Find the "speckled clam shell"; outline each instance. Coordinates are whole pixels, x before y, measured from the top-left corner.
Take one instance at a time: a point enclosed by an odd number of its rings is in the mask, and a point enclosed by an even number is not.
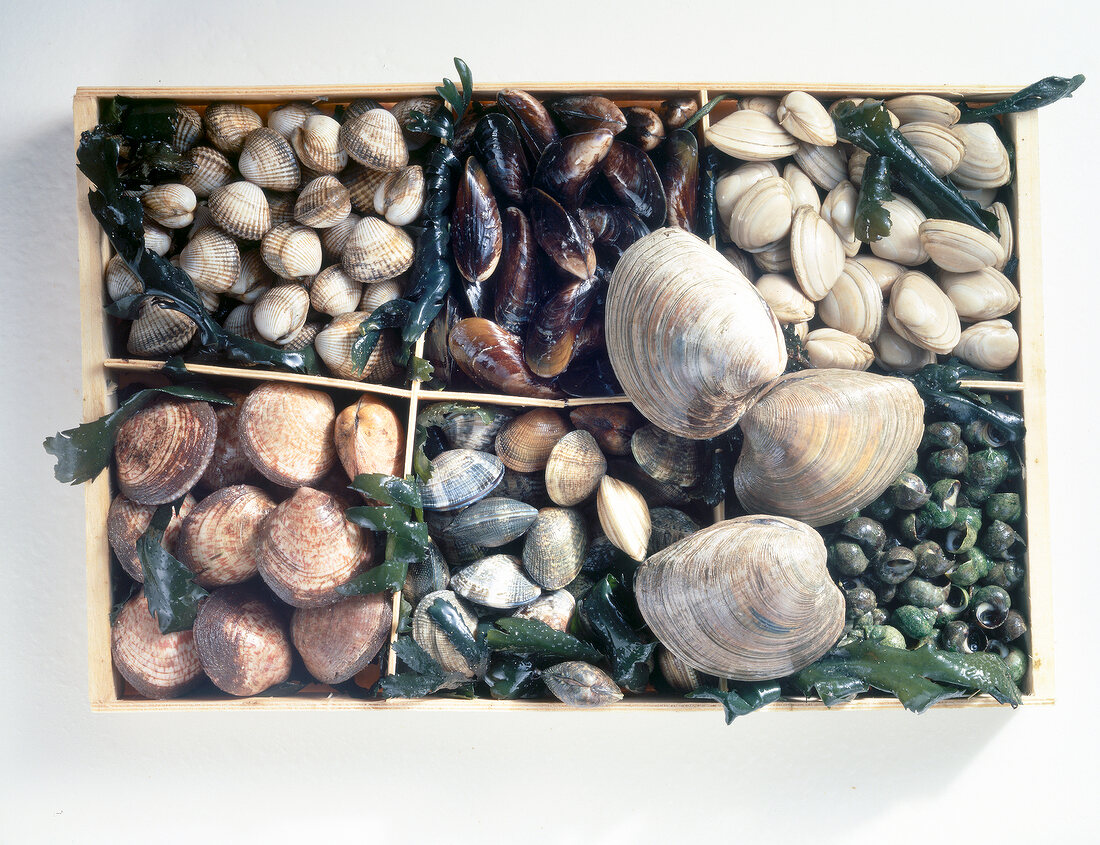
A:
[[[849,259],[844,262],[841,273],[829,292],[818,304],[818,315],[827,326],[854,336],[865,343],[871,343],[879,333],[883,320],[883,297],[881,289],[870,271],[863,265]]]
[[[166,183],[151,187],[141,195],[141,202],[146,214],[156,222],[169,229],[178,229],[188,227],[193,220],[193,214],[197,205],[197,197],[193,190],[185,185],[177,183]]]
[[[596,490],[607,469],[607,462],[595,438],[589,431],[576,430],[567,433],[555,444],[548,458],[545,470],[545,482],[547,494],[554,503],[563,507],[570,507],[578,504],[591,496]]]
[[[105,274],[105,283],[108,294],[112,301],[117,301],[131,295],[143,293],[144,289],[144,284],[138,275],[132,271],[121,256],[115,255],[109,260]]]
[[[780,176],[770,176],[759,180],[746,190],[733,206],[729,227],[729,238],[740,248],[751,251],[761,248],[787,235],[790,230],[794,209],[793,198],[789,184]]]
[[[827,191],[831,190],[842,181],[848,178],[849,174],[845,149],[842,145],[824,146],[800,142],[799,147],[793,154],[794,161],[815,184]]]
[[[908,374],[914,373],[927,364],[936,363],[936,353],[913,344],[899,335],[888,325],[884,323],[873,345],[878,365],[889,372],[897,371]]]
[[[978,228],[952,220],[928,219],[920,224],[918,231],[921,244],[933,262],[943,270],[953,273],[968,273],[1005,263],[1004,248],[995,236]]]
[[[741,420],[745,443],[734,471],[734,484],[739,502],[749,511],[780,514],[817,526],[836,521],[840,516],[867,505],[881,494],[901,471],[922,437],[924,406],[914,387],[906,380],[847,370],[825,369],[804,371],[783,376]]]
[[[586,431],[592,434],[603,453],[614,456],[630,455],[630,440],[635,430],[646,422],[644,418],[629,404],[610,404],[608,405],[585,405],[570,411],[569,416],[572,423],[576,428]]]
[[[776,118],[781,126],[794,137],[810,144],[831,146],[837,143],[837,136],[831,115],[815,97],[802,91],[795,91],[784,96],[777,107]]]
[[[770,162],[747,162],[718,178],[715,188],[715,197],[720,218],[728,231],[733,209],[737,202],[750,187],[762,179],[779,175],[778,169]]]
[[[490,406],[486,406],[470,411],[458,410],[447,413],[440,427],[450,447],[472,449],[480,451],[493,452],[495,447],[495,439],[501,428],[515,418],[515,412]]]
[[[645,558],[652,528],[649,510],[645,500],[636,488],[627,483],[606,475],[601,479],[597,497],[597,511],[601,527],[610,541],[634,560],[640,561]]]
[[[302,656],[308,671],[320,683],[335,684],[347,681],[371,663],[389,637],[392,621],[392,606],[388,594],[376,593],[369,595],[351,597],[324,607],[295,609],[290,624],[290,634],[294,646]]]
[[[267,126],[277,132],[288,141],[294,131],[305,123],[309,117],[321,114],[320,110],[313,104],[305,102],[292,102],[275,107],[267,115]]]
[[[741,109],[711,124],[705,133],[707,143],[735,158],[745,161],[772,161],[791,155],[798,149],[798,140],[786,131],[773,117],[752,109]]]
[[[339,132],[339,140],[342,147],[353,160],[377,171],[395,171],[407,165],[409,152],[398,120],[392,113],[384,109],[373,109],[345,121]]]
[[[584,520],[579,511],[572,508],[547,507],[538,511],[538,516],[528,531],[523,548],[523,567],[533,580],[547,590],[557,590],[572,582],[581,571],[588,543],[588,536]]]
[[[347,239],[341,261],[344,268],[352,278],[364,283],[372,283],[396,277],[411,267],[414,256],[414,245],[411,237],[402,230],[378,218],[366,217],[359,222]]]
[[[275,506],[275,502],[260,488],[242,484],[219,489],[199,502],[183,521],[175,556],[195,574],[195,582],[207,589],[241,583],[255,575],[257,570],[257,545],[261,525],[267,515]]]
[[[651,532],[647,548],[647,555],[653,555],[667,547],[700,529],[699,524],[687,514],[677,508],[663,507],[650,508]]]
[[[902,125],[899,131],[914,149],[925,161],[934,173],[942,178],[954,172],[962,161],[965,149],[963,143],[957,138],[942,124],[930,122],[913,122]]]
[[[657,665],[663,678],[673,689],[684,692],[694,690],[700,687],[702,673],[678,658],[662,645],[658,645],[655,654]]]
[[[452,541],[443,535],[446,528],[457,516],[458,510],[444,511],[425,509],[425,520],[427,524],[430,538],[438,547],[440,553],[449,564],[458,566],[470,563],[487,555],[489,551],[478,546],[460,541]],[[446,587],[446,582],[438,588]]]
[[[546,594],[517,609],[511,616],[518,618],[532,619],[543,622],[555,630],[566,632],[576,608],[576,600],[568,590],[560,589]]]
[[[192,630],[161,634],[156,621],[150,614],[143,589],[123,606],[111,627],[111,652],[114,666],[128,683],[144,698],[163,699],[179,696],[196,686],[204,676]]]
[[[246,303],[252,303],[262,295],[264,291],[271,287],[274,280],[274,275],[264,261],[260,249],[251,249],[240,253],[240,269],[236,280],[231,288],[224,293],[229,296]]]
[[[472,666],[466,658],[456,650],[447,635],[429,614],[429,609],[436,599],[440,599],[454,607],[461,621],[473,636],[478,624],[476,617],[456,594],[450,590],[440,590],[424,596],[414,610],[411,624],[413,640],[438,662],[445,672],[455,672],[471,678],[475,676],[477,667]]]
[[[234,404],[213,406],[217,422],[217,437],[212,457],[199,482],[210,490],[215,490],[237,484],[256,482],[260,477],[244,451],[238,428],[239,417],[246,395],[238,391],[226,390],[222,394],[233,400]]]
[[[317,607],[337,602],[340,597],[336,590],[370,565],[373,558],[373,539],[344,517],[344,504],[329,494],[309,487],[299,487],[291,497],[275,507],[264,520],[257,548],[258,570],[265,583],[284,601],[296,607]]]
[[[794,274],[799,285],[808,298],[816,302],[821,300],[827,295],[842,273],[846,257],[843,242],[828,223],[811,208],[803,207],[798,209],[791,227],[790,251]]]
[[[445,529],[444,536],[449,539],[490,548],[502,546],[522,536],[534,522],[539,512],[532,506],[511,498],[492,496],[482,499],[463,509]]]
[[[295,205],[294,216],[299,223],[318,229],[323,229],[336,225],[348,217],[352,208],[350,194],[345,186],[333,175],[323,175],[314,179],[304,186]]]
[[[702,470],[702,456],[699,442],[679,437],[648,423],[637,429],[631,439],[631,453],[638,465],[651,477],[659,481],[670,482],[682,487],[694,486],[700,479]]]
[[[206,109],[203,116],[203,122],[207,137],[216,148],[227,155],[235,155],[241,152],[246,137],[254,130],[263,126],[260,116],[253,110],[243,105],[230,103],[214,103]]]
[[[169,300],[148,296],[142,301],[138,317],[131,323],[127,343],[127,351],[134,356],[161,358],[177,354],[187,347],[197,330],[197,326],[192,319],[174,308]]]
[[[917,271],[909,271],[899,278],[892,288],[886,316],[890,326],[898,334],[910,342],[939,354],[948,354],[958,342],[961,330],[960,319],[952,300],[927,276]]]
[[[993,126],[987,123],[954,124],[949,131],[965,146],[962,160],[951,175],[951,180],[961,187],[970,189],[997,188],[1007,184],[1012,177],[1012,167],[1008,152]]]
[[[779,375],[786,366],[786,349],[780,325],[750,282],[716,251],[697,238],[679,229],[665,228],[644,237],[627,249],[613,271],[606,302],[605,329],[607,349],[617,377],[636,408],[650,421],[669,432],[696,440],[712,437],[733,427],[761,387]]]
[[[213,191],[208,198],[209,209],[219,227],[229,234],[247,241],[257,241],[271,228],[271,215],[267,199],[262,189],[258,186],[246,181],[239,181],[228,184]]]
[[[353,207],[358,212],[362,214],[369,214],[374,213],[374,199],[378,186],[391,174],[381,171],[375,171],[358,164],[353,164],[340,174],[341,181],[348,188]]]
[[[298,279],[315,275],[320,271],[322,262],[322,248],[317,233],[307,226],[291,223],[282,223],[272,227],[262,238],[260,252],[263,262],[278,276],[284,279]]]
[[[370,317],[370,312],[355,311],[337,316],[314,338],[314,347],[326,366],[339,378],[377,383],[383,383],[396,377],[400,370],[394,360],[399,344],[398,339],[393,330],[383,330],[375,346],[362,369],[358,368],[352,360],[352,348],[359,335],[360,325]]]
[[[820,535],[805,524],[780,517],[750,515],[722,522],[694,534],[646,560],[635,574],[635,594],[641,614],[658,639],[673,655],[690,666],[721,677],[758,681],[786,676],[814,662],[834,646],[843,629],[845,613],[843,595],[833,582],[826,566],[826,550]]]
[[[207,198],[214,191],[234,181],[234,169],[232,163],[219,151],[210,147],[200,146],[192,149],[184,156],[184,160],[192,165],[191,171],[180,175],[180,183],[190,188],[199,199]]]
[[[869,246],[874,255],[891,261],[909,266],[917,266],[928,261],[929,257],[920,241],[919,227],[927,219],[917,206],[905,197],[896,197],[881,204],[890,213],[891,227],[889,235],[871,242]]]
[[[874,361],[874,351],[869,344],[851,334],[831,328],[821,328],[809,332],[803,343],[807,357],[814,368],[825,369],[867,370]]]
[[[450,580],[450,570],[446,560],[434,542],[429,541],[425,560],[410,562],[402,589],[402,595],[414,608],[425,594],[446,589]]]
[[[190,278],[197,289],[218,294],[230,291],[238,281],[241,270],[241,257],[237,244],[229,235],[213,227],[207,227],[197,231],[180,253],[180,267]]]
[[[279,345],[293,338],[305,323],[309,308],[310,300],[309,293],[304,286],[296,284],[285,284],[275,286],[261,296],[253,306],[252,315],[253,326],[264,340]]]
[[[144,582],[144,573],[136,549],[136,543],[148,528],[156,509],[155,505],[140,505],[120,494],[114,497],[109,508],[106,525],[109,544],[122,567],[130,577],[139,582]],[[173,514],[162,536],[161,544],[169,553],[174,553],[182,522],[195,505],[195,498],[189,494],[184,497],[178,512]]]
[[[756,280],[755,287],[780,323],[796,323],[811,320],[814,316],[816,309],[814,301],[808,298],[792,278],[781,274],[764,274]]]
[[[580,661],[567,661],[542,670],[541,677],[547,688],[554,696],[567,705],[575,707],[591,707],[602,706],[620,701],[623,697],[622,691],[604,671],[590,664]]]
[[[450,586],[455,593],[476,604],[495,609],[512,609],[532,601],[541,595],[541,589],[524,572],[519,558],[511,555],[497,554],[477,561],[463,568],[451,577]]]
[[[201,604],[194,628],[195,642],[203,669],[218,688],[232,695],[243,696],[255,695],[288,679],[292,668],[293,652],[284,621],[273,603],[250,585],[235,585],[218,590]]]
[[[946,99],[932,95],[917,94],[895,97],[885,101],[885,107],[903,123],[931,122],[946,126],[952,126],[958,121],[960,114],[958,107]]]
[[[504,465],[518,472],[533,472],[543,470],[555,445],[568,432],[570,427],[563,414],[552,409],[536,408],[517,417],[503,426],[496,436],[495,450]]]
[[[238,160],[238,169],[245,179],[261,187],[277,191],[290,191],[297,187],[301,179],[301,169],[296,156],[288,140],[272,128],[262,127],[251,132],[246,138]]]
[[[431,462],[433,469],[430,480],[420,482],[421,499],[426,509],[445,511],[455,510],[475,502],[489,495],[499,485],[504,473],[504,465],[498,457],[491,454],[470,449],[453,449],[438,454]]]
[[[337,415],[334,431],[334,443],[341,463],[350,481],[362,473],[375,473],[394,476],[403,476],[403,462],[405,445],[405,434],[404,427],[397,415],[387,404],[374,397],[363,395],[354,403],[345,408]]]
[[[348,162],[347,152],[340,145],[341,124],[331,117],[324,115],[312,115],[291,134],[290,142],[303,167],[321,174],[335,174],[344,169]]]
[[[967,363],[982,370],[995,371],[1005,370],[1017,361],[1020,348],[1020,339],[1015,329],[1007,319],[992,319],[973,324],[963,331],[959,341],[952,353]]]
[[[266,478],[284,487],[296,487],[317,482],[327,474],[337,458],[332,438],[336,413],[331,399],[327,394],[292,383],[268,382],[254,388],[245,399],[238,421],[238,429],[244,450],[253,464]]]
[[[115,461],[118,484],[121,493],[138,504],[159,505],[174,501],[191,489],[202,475],[212,456],[217,434],[216,418],[209,403],[164,396],[153,400],[138,411],[119,428],[115,443]]]
[[[862,246],[861,242],[854,235],[854,218],[859,192],[849,180],[841,180],[828,194],[822,203],[820,211],[821,216],[833,229],[840,239],[847,257],[851,258],[858,254]]]

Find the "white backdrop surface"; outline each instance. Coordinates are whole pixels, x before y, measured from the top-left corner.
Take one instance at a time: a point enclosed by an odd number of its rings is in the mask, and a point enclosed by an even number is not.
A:
[[[462,55],[479,80],[701,80],[1025,84],[1048,74],[1098,73],[1090,4],[1016,2],[824,3],[489,3],[66,3],[5,0],[0,6],[0,75],[5,113],[0,132],[0,283],[6,299],[0,380],[0,596],[0,842],[271,841],[330,834],[370,841],[679,842],[710,838],[784,841],[1064,841],[1095,832],[1100,581],[1097,518],[1097,157],[1099,76],[1041,116],[1040,133],[1057,657],[1056,707],[930,712],[918,718],[902,712],[761,713],[724,727],[719,713],[674,714],[204,713],[91,714],[87,701],[82,491],[57,485],[41,439],[81,416],[71,97],[77,85],[214,85],[432,82],[452,73],[451,56]]]

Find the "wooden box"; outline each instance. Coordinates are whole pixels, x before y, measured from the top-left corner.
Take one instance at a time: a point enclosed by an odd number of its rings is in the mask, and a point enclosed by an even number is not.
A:
[[[1022,409],[1027,427],[1023,456],[1027,578],[1025,612],[1030,626],[1027,641],[1031,662],[1022,687],[1027,705],[1054,703],[1053,633],[1044,385],[1045,378],[1039,218],[1037,113],[1030,112],[1005,119],[1016,149],[1016,172],[1011,193],[1021,304],[1012,318],[1022,340],[1019,361],[1000,384],[981,384]],[[112,495],[109,472],[86,484],[86,570],[88,597],[89,693],[93,711],[180,710],[292,710],[315,709],[394,710],[556,710],[565,707],[552,701],[510,701],[446,699],[374,701],[333,695],[327,688],[309,688],[293,696],[237,699],[226,695],[152,701],[126,694],[124,682],[112,666],[109,616],[112,604],[111,555],[104,525]],[[111,248],[86,203],[90,182],[77,172],[77,200],[82,346],[83,421],[92,421],[117,407],[113,386],[123,373],[147,373],[160,369],[157,362],[116,357],[104,308],[104,275]],[[827,98],[852,95],[886,97],[907,93],[926,93],[987,103],[1013,92],[1019,86],[860,86],[745,84],[728,82],[691,84],[627,83],[494,84],[475,87],[475,98],[492,99],[500,88],[519,87],[541,96],[583,92],[598,93],[626,105],[653,105],[672,96],[694,95],[701,104],[718,95],[781,95],[796,88]],[[74,140],[96,124],[100,103],[117,95],[172,99],[198,107],[219,100],[247,103],[263,114],[274,105],[295,100],[327,99],[329,103],[345,103],[357,97],[371,97],[387,105],[406,97],[435,93],[429,85],[212,88],[78,88],[74,98]],[[190,364],[189,370],[212,379],[240,381],[243,390],[261,380],[293,381],[346,393],[348,405],[359,392],[382,394],[407,405],[406,474],[411,470],[413,425],[420,403],[445,400],[477,401],[512,406],[572,407],[609,400],[545,400],[479,393],[422,391],[419,382],[406,389],[327,378]],[[602,710],[695,710],[719,705],[655,696],[633,696]],[[841,706],[846,709],[899,708],[894,698],[868,696]],[[769,706],[781,710],[823,710],[819,700],[783,700]],[[941,708],[997,705],[985,695],[943,701]],[[384,650],[382,670],[394,671],[394,656]],[[725,102],[714,113],[719,116],[730,109]]]

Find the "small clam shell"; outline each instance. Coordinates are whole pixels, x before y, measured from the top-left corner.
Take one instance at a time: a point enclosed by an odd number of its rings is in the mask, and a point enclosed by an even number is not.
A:
[[[254,388],[248,395],[241,409],[238,426],[243,448],[255,467],[267,478],[284,487],[295,487],[315,483],[326,476],[337,458],[332,439],[335,414],[334,404],[328,395],[296,384],[269,382]]]
[[[313,104],[305,102],[292,102],[275,107],[267,115],[267,126],[275,131],[288,141],[295,130],[302,126],[309,117],[322,114],[320,110]]]
[[[731,213],[729,230],[730,238],[740,248],[752,251],[766,246],[785,236],[789,232],[794,211],[793,198],[789,185],[781,176],[762,178],[748,188],[737,201]]]
[[[486,556],[489,551],[478,546],[459,540],[453,541],[442,535],[459,511],[442,512],[437,510],[425,509],[425,521],[428,526],[430,539],[436,544],[445,561],[453,566],[467,564]],[[439,589],[447,587],[445,582]]]
[[[192,149],[184,156],[184,160],[192,165],[191,171],[180,175],[180,183],[190,188],[198,199],[207,198],[214,191],[234,181],[234,168],[230,161],[219,151],[210,147],[200,146]]]
[[[952,354],[960,358],[967,363],[982,370],[996,371],[1003,370],[1015,363],[1019,355],[1020,341],[1017,333],[1009,321],[1002,319],[994,319],[973,324],[963,331],[959,341]]]
[[[172,121],[173,133],[170,144],[173,150],[178,153],[187,153],[203,136],[202,116],[195,110],[190,107],[176,104],[175,113]]]
[[[325,115],[312,115],[290,135],[290,142],[303,167],[321,174],[335,174],[344,169],[348,162],[348,154],[340,145],[341,125],[336,120]]]
[[[993,126],[987,123],[955,124],[949,131],[964,145],[965,149],[961,162],[951,175],[952,181],[964,188],[997,188],[1007,184],[1011,178],[1012,168],[1008,152]]]
[[[504,545],[522,536],[534,522],[538,514],[537,509],[520,501],[502,497],[486,497],[463,509],[447,527],[443,533],[446,538],[470,543],[488,548],[493,548]]]
[[[232,182],[210,193],[208,204],[210,211],[218,225],[229,234],[247,241],[258,241],[271,226],[271,214],[267,199],[262,189],[258,186],[246,181]]]
[[[301,170],[296,156],[289,142],[283,135],[271,128],[263,127],[253,131],[246,138],[238,162],[238,169],[244,178],[262,187],[278,191],[289,191],[297,187],[301,179]]]
[[[690,691],[698,688],[701,684],[701,673],[678,658],[662,645],[658,645],[655,653],[658,666],[663,677],[672,688],[681,691]]]
[[[566,632],[576,607],[576,600],[568,590],[562,589],[545,594],[515,611],[512,616],[518,618],[534,619],[540,621],[554,629]]]
[[[947,127],[955,124],[961,115],[957,106],[945,99],[931,95],[917,94],[900,96],[886,100],[885,105],[903,124],[917,122],[931,122]]]
[[[370,314],[382,304],[399,298],[403,295],[404,286],[401,278],[396,278],[364,285],[362,287],[362,297],[356,310]]]
[[[911,375],[927,364],[936,362],[936,353],[911,343],[893,331],[889,325],[883,325],[878,336],[873,343],[878,365],[888,371],[897,371]]]
[[[462,448],[488,452],[494,452],[496,436],[502,427],[517,416],[513,411],[485,406],[470,410],[455,410],[446,415],[440,427],[450,447],[456,449]]]
[[[934,173],[942,178],[954,172],[964,157],[964,144],[942,124],[929,122],[915,122],[902,125],[899,130],[913,148],[928,164]]]
[[[372,98],[363,97],[353,100],[346,108],[344,114],[344,119],[348,120],[361,115],[372,110],[384,108],[378,101]]]
[[[388,593],[376,593],[369,595],[351,597],[325,607],[296,609],[291,619],[290,634],[294,646],[302,656],[308,671],[319,683],[338,684],[348,680],[371,663],[389,637],[392,621],[392,606]]]
[[[261,341],[263,340],[256,330],[252,322],[252,304],[241,304],[232,309],[223,320],[223,327],[226,331],[247,339]],[[271,286],[264,286],[260,295],[268,290]]]
[[[550,498],[555,504],[565,507],[577,505],[595,492],[607,468],[607,463],[594,437],[587,431],[574,430],[566,434],[556,443],[551,451],[545,468],[546,490]]]
[[[658,481],[647,474],[631,459],[615,459],[610,461],[608,471],[612,477],[625,481],[641,493],[646,503],[652,506],[664,506],[685,507],[692,503],[686,489],[671,483]]]
[[[826,146],[810,144],[802,142],[793,156],[795,162],[815,184],[827,191],[832,190],[838,183],[849,177],[846,153],[842,145]]]
[[[990,320],[1004,316],[1016,310],[1020,302],[1019,293],[1011,281],[1003,273],[990,267],[971,272],[959,273],[941,272],[938,277],[939,286],[951,301],[960,318],[970,321]]]
[[[606,475],[601,479],[597,497],[597,509],[601,527],[611,543],[638,562],[645,559],[651,531],[650,513],[645,500],[636,488],[624,482]]]
[[[387,172],[374,171],[355,163],[340,174],[341,181],[348,189],[352,204],[354,209],[362,214],[369,214],[374,212],[374,198],[379,184],[389,176]]]
[[[836,282],[818,306],[818,315],[825,324],[833,329],[853,335],[861,341],[871,343],[881,330],[883,310],[883,297],[881,289],[871,272],[861,264],[848,258]]]
[[[141,195],[141,201],[146,214],[156,222],[169,229],[178,229],[190,226],[197,204],[197,197],[193,190],[185,185],[177,183],[167,183],[151,187]]]
[[[240,269],[236,280],[230,289],[225,292],[227,295],[247,303],[251,303],[258,299],[266,289],[270,287],[273,281],[273,274],[264,262],[260,249],[251,249],[240,253]]]
[[[874,361],[874,352],[871,346],[851,334],[831,328],[821,328],[808,333],[804,341],[805,350],[812,366],[818,369],[826,369],[867,370]]]
[[[623,456],[630,454],[630,441],[635,430],[645,423],[644,418],[629,404],[615,404],[613,405],[586,405],[572,410],[569,415],[572,423],[576,428],[587,431],[593,435],[602,452],[610,455]]]
[[[136,549],[136,543],[148,528],[157,506],[137,504],[119,493],[112,501],[107,516],[107,536],[112,550],[127,574],[138,582],[144,582],[144,573]],[[195,505],[195,498],[187,493],[177,512],[173,514],[162,536],[161,546],[174,555],[181,525]]]
[[[665,507],[655,507],[650,510],[651,524],[651,534],[647,549],[648,555],[653,555],[667,547],[700,529],[699,525],[692,518],[682,511],[675,508]]]
[[[798,209],[791,227],[790,251],[794,273],[800,287],[809,299],[819,302],[827,295],[844,270],[845,253],[842,241],[827,222],[811,208],[803,207]]]
[[[699,441],[686,439],[666,432],[651,423],[636,429],[631,439],[631,453],[640,467],[651,477],[659,481],[670,482],[682,487],[690,487],[699,482],[702,470],[702,458]]]
[[[263,235],[260,251],[263,262],[278,276],[284,279],[299,279],[315,275],[320,271],[322,262],[322,248],[317,233],[307,226],[291,223],[279,223]]]
[[[852,151],[847,164],[848,179],[854,186],[860,186],[863,173],[870,155],[868,151],[857,148]]]
[[[151,616],[143,589],[123,606],[111,627],[111,653],[114,666],[128,683],[142,696],[153,699],[165,699],[183,694],[198,684],[203,677],[203,670],[195,644],[193,631],[188,630],[161,635],[156,620]]]
[[[342,147],[352,159],[374,170],[390,172],[405,167],[408,163],[409,151],[398,120],[392,113],[384,109],[373,109],[346,120],[339,130],[339,140]]]
[[[257,547],[261,524],[276,504],[262,489],[242,484],[219,489],[199,502],[184,519],[180,531],[176,557],[195,574],[195,582],[207,589],[242,583],[257,573]]]
[[[375,383],[383,383],[395,377],[401,371],[393,359],[398,349],[398,340],[392,329],[384,330],[362,369],[358,368],[352,358],[352,348],[359,336],[361,324],[370,318],[370,312],[356,311],[336,316],[314,339],[314,348],[325,364],[337,377],[355,381],[369,381]]]
[[[228,235],[212,226],[198,230],[181,252],[179,266],[191,279],[197,289],[214,293],[226,293],[237,283],[241,270],[241,256],[236,242]]]
[[[887,318],[895,332],[910,342],[939,354],[948,354],[959,341],[961,330],[959,316],[950,298],[927,276],[914,270],[904,274],[894,285],[891,292]]]
[[[528,531],[523,550],[523,567],[533,580],[547,590],[557,590],[572,582],[581,570],[587,548],[588,536],[583,517],[578,510],[571,508],[548,507],[539,510],[536,519]]]
[[[749,188],[762,179],[779,175],[776,166],[770,162],[750,162],[741,165],[718,179],[716,185],[715,194],[719,217],[728,230],[733,209],[737,202]]]
[[[119,428],[115,443],[115,462],[118,485],[121,493],[138,504],[158,505],[174,501],[191,489],[202,475],[212,456],[217,435],[216,417],[209,404],[204,402],[181,400],[166,396],[155,400],[138,411]]]
[[[345,270],[352,278],[364,283],[378,282],[394,278],[410,268],[414,257],[414,245],[411,237],[401,229],[375,217],[365,217],[356,226],[347,239],[341,261]]]
[[[309,293],[311,306],[320,312],[334,316],[355,311],[362,297],[364,286],[346,273],[341,265],[333,265],[319,272],[310,287]]]
[[[512,609],[528,603],[541,596],[541,588],[527,577],[518,558],[512,555],[498,554],[477,561],[463,568],[451,577],[450,587],[456,594],[478,605],[496,609]]]
[[[579,661],[567,661],[542,670],[541,677],[547,688],[554,696],[567,705],[578,707],[592,707],[601,706],[622,700],[623,694],[617,685],[605,672],[590,664]]]
[[[434,542],[429,541],[428,550],[424,560],[410,563],[402,590],[402,595],[414,608],[426,594],[446,589],[450,580],[450,570],[447,563],[439,549]]]
[[[815,302],[807,297],[794,280],[787,276],[779,274],[764,274],[755,281],[756,289],[768,304],[776,318],[782,323],[798,323],[810,320],[815,316]]]
[[[869,246],[875,256],[909,266],[919,266],[930,259],[919,239],[919,226],[927,219],[917,206],[905,197],[896,196],[895,199],[886,201],[882,205],[890,213],[891,227],[889,235],[876,241],[871,242]]]
[[[266,191],[272,226],[294,222],[294,207],[297,199],[294,192],[278,192]]]
[[[337,587],[351,580],[373,561],[373,543],[371,537],[345,518],[343,504],[328,493],[307,487],[299,487],[290,498],[277,505],[266,517],[261,528],[257,551],[259,574],[280,599],[296,607],[316,607],[331,604],[339,600]]]
[[[822,203],[820,213],[822,217],[833,229],[841,240],[846,256],[852,258],[858,253],[862,245],[854,234],[854,221],[855,209],[858,202],[858,192],[851,182],[843,180],[832,189]]]
[[[130,354],[141,357],[167,357],[180,352],[187,347],[197,330],[195,322],[189,317],[172,307],[170,302],[156,297],[147,297],[142,302],[138,317],[131,324],[127,342],[127,350]]]
[[[143,293],[144,289],[144,284],[139,276],[132,271],[121,256],[116,255],[111,258],[107,266],[105,276],[105,282],[108,294],[113,301],[117,301],[127,296]]]
[[[430,479],[419,483],[424,509],[443,511],[455,510],[480,500],[489,495],[499,485],[504,473],[504,465],[497,456],[484,452],[468,449],[452,449],[439,454],[431,461],[433,469]]]
[[[462,654],[457,651],[444,631],[429,614],[429,609],[437,599],[451,605],[456,611],[460,619],[472,636],[477,628],[477,618],[467,607],[464,601],[450,590],[441,590],[425,595],[414,610],[411,626],[413,639],[431,656],[436,660],[444,671],[458,673],[471,678],[475,676],[476,670]]]
[[[325,252],[337,260],[341,258],[348,238],[355,227],[362,218],[359,214],[351,213],[341,221],[330,227],[326,227],[318,233]]]
[[[994,202],[988,209],[995,214],[998,220],[999,235],[998,239],[1003,252],[1003,258],[993,265],[995,269],[1003,271],[1008,261],[1012,256],[1014,246],[1012,220],[1006,204],[1000,202]]]
[[[561,413],[550,409],[537,408],[521,415],[505,425],[496,436],[495,450],[504,465],[518,472],[532,472],[544,469],[554,446],[569,430],[569,425]]]
[[[812,208],[820,214],[821,208],[821,201],[817,188],[805,173],[796,165],[789,162],[784,168],[782,176],[792,191],[793,207],[796,209],[804,205]]]
[[[382,213],[388,222],[396,226],[403,226],[413,223],[421,214],[426,197],[426,188],[423,170],[418,164],[400,170],[387,182]]]
[[[322,175],[312,180],[302,189],[294,208],[294,217],[299,223],[318,229],[323,229],[336,225],[347,218],[351,212],[351,200],[349,190],[333,175]]]
[[[852,260],[861,265],[871,273],[879,287],[884,297],[888,295],[895,281],[906,272],[907,268],[900,264],[874,256],[864,254],[857,256]]]
[[[942,269],[954,273],[967,273],[1004,263],[1005,257],[1003,247],[996,237],[975,227],[952,220],[929,219],[921,223],[918,231],[921,244],[933,262]]]
[[[242,105],[229,103],[215,103],[207,108],[203,116],[203,122],[207,136],[213,145],[227,155],[240,153],[246,138],[252,131],[262,126],[262,120],[256,112]]]
[[[837,144],[837,136],[831,115],[816,98],[804,92],[796,91],[788,94],[782,99],[777,108],[776,118],[781,126],[794,137],[809,144],[831,146]]]
[[[147,218],[143,218],[143,224],[144,244],[147,249],[162,257],[166,255],[172,248],[173,244],[172,232]]]
[[[750,110],[759,112],[778,121],[779,99],[774,97],[760,96],[746,96],[748,97],[739,98],[737,104],[739,110]]]
[[[789,243],[789,239],[783,239],[778,242],[752,254],[752,261],[761,273],[785,273],[791,271],[793,267]],[[750,274],[745,274],[747,278],[752,278]]]
[[[364,473],[375,473],[394,476],[402,476],[405,441],[404,427],[396,414],[387,404],[376,398],[364,394],[353,404],[345,408],[337,415],[334,426],[334,444],[341,463],[349,479],[354,480],[357,475]]]
[[[309,292],[300,284],[284,284],[273,287],[259,298],[253,306],[252,315],[253,326],[263,339],[280,345],[292,339],[305,324],[310,302]]]
[[[323,327],[321,323],[313,321],[307,321],[291,338],[281,345],[284,350],[291,351],[301,351],[311,346]]]
[[[735,158],[745,161],[772,161],[794,154],[799,148],[799,141],[790,134],[772,117],[752,109],[741,109],[712,124],[705,134],[707,143]]]
[[[245,696],[255,695],[288,679],[292,668],[293,652],[282,617],[275,604],[250,585],[236,585],[218,590],[201,604],[194,628],[195,642],[203,669],[218,688],[232,695]]]
[[[400,125],[408,150],[413,151],[421,148],[430,140],[431,136],[425,133],[411,131],[409,124],[413,117],[412,112],[417,111],[428,117],[441,105],[442,101],[439,97],[425,97],[421,96],[404,99],[394,104],[390,110]]]

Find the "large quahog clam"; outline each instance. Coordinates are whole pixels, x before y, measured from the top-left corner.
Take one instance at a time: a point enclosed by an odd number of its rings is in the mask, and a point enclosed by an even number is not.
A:
[[[782,517],[755,515],[724,521],[695,533],[647,559],[635,574],[635,592],[643,619],[665,647],[684,663],[720,677],[755,681],[783,677],[801,669],[826,653],[842,634],[845,614],[843,595],[832,581],[826,566],[826,550],[820,535],[806,524]]]
[[[741,419],[744,443],[733,477],[738,500],[749,511],[784,515],[817,526],[828,524],[876,499],[900,473],[922,439],[924,406],[914,387],[906,380],[839,368],[797,372],[782,377]]]
[[[642,238],[626,250],[613,272],[606,303],[605,328],[608,350],[616,375],[627,395],[642,414],[665,431],[692,439],[708,439],[733,427],[763,386],[781,374],[788,360],[781,328],[762,297],[736,268],[699,238],[677,228],[664,228]]]

